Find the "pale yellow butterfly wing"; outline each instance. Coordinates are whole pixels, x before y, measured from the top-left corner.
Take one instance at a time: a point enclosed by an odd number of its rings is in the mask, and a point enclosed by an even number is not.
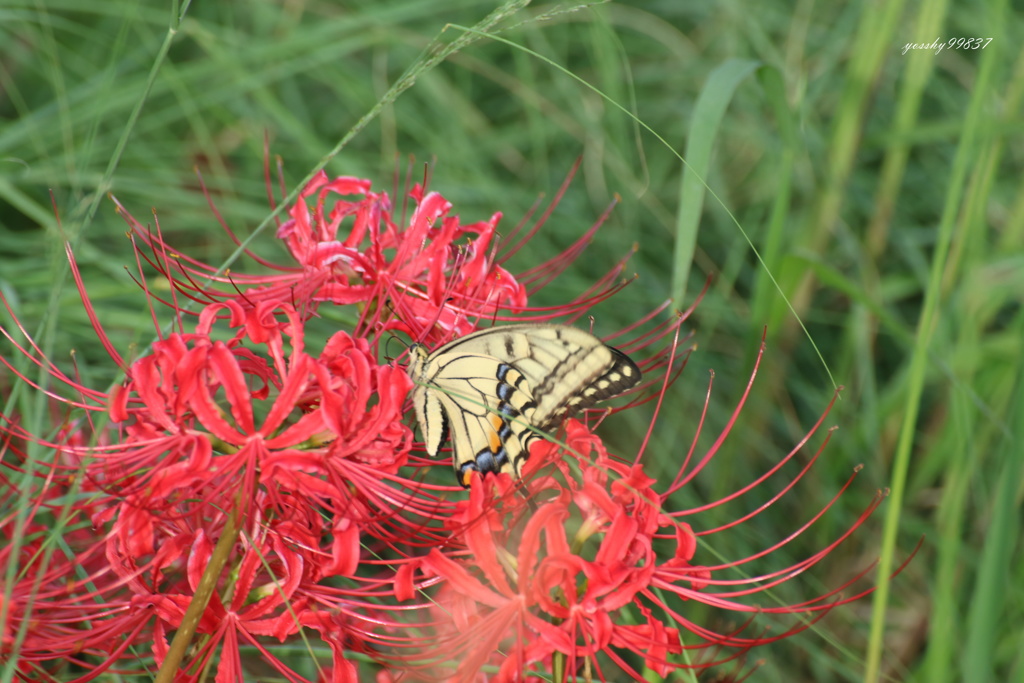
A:
[[[449,434],[452,440],[453,462],[460,483],[467,487],[471,472],[505,472],[519,477],[533,439],[557,426],[567,415],[617,395],[636,385],[642,377],[639,369],[630,358],[589,333],[566,325],[514,325],[483,330],[452,341],[429,354],[422,345],[412,345],[408,373],[416,384],[411,395],[427,452],[435,457]]]

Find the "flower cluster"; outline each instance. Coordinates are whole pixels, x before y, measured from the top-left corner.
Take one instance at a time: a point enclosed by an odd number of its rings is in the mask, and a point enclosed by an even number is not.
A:
[[[453,484],[448,466],[427,460],[415,437],[407,395],[413,384],[399,363],[382,360],[382,343],[399,331],[418,341],[439,344],[494,320],[573,321],[621,287],[622,262],[580,297],[555,310],[528,308],[529,295],[568,267],[601,223],[561,255],[525,273],[513,274],[501,264],[538,230],[500,240],[499,217],[464,225],[441,194],[416,186],[407,197],[414,205],[407,220],[397,217],[387,196],[362,179],[318,177],[304,189],[277,233],[299,265],[280,266],[249,255],[262,274],[223,273],[176,250],[121,208],[143,261],[172,284],[170,299],[159,300],[143,271],[137,276],[156,313],[161,301],[173,315],[175,332],[161,333],[146,354],[130,363],[118,353],[99,321],[69,250],[72,270],[97,334],[124,375],[110,393],[89,388],[49,360],[26,334],[2,330],[17,350],[49,375],[42,387],[4,358],[7,369],[52,399],[59,419],[52,437],[32,432],[14,415],[2,416],[3,488],[16,492],[0,520],[0,553],[7,568],[0,655],[24,680],[89,680],[104,672],[179,680],[244,681],[270,669],[290,681],[425,680],[483,681],[617,679],[711,666],[810,625],[805,619],[772,636],[700,626],[687,611],[695,602],[738,614],[820,615],[855,596],[831,591],[799,604],[759,607],[748,600],[816,564],[863,521],[879,499],[836,542],[797,565],[741,579],[719,578],[767,553],[713,566],[697,563],[698,540],[722,529],[693,529],[687,521],[693,510],[673,508],[672,495],[711,461],[725,434],[701,457],[683,462],[675,480],[661,486],[644,472],[641,444],[632,459],[610,455],[584,414],[534,446],[523,482],[501,475],[474,478],[468,493]],[[636,323],[647,331],[617,344],[639,359],[648,379],[621,409],[660,400],[683,364],[678,340],[683,315],[658,324],[656,311]],[[308,330],[330,306],[350,323],[314,349]]]

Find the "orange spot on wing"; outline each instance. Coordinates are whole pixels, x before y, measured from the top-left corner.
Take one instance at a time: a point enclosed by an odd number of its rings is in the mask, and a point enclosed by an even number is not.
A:
[[[499,436],[499,432],[504,424],[504,420],[499,414],[491,413],[488,417],[489,424],[492,428],[492,432],[488,435],[489,439],[488,446],[492,452],[497,453],[501,448],[502,444]]]

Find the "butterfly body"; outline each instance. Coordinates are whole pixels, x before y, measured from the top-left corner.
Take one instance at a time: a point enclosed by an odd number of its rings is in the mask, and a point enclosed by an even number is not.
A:
[[[606,345],[595,336],[571,326],[525,324],[481,330],[450,342],[430,353],[420,343],[411,346],[408,373],[415,383],[412,398],[427,452],[435,457],[450,434],[452,442],[453,462],[458,479],[464,487],[469,485],[471,472],[505,472],[519,477],[533,439],[559,425],[569,414],[626,391],[640,381],[641,371],[625,353]]]

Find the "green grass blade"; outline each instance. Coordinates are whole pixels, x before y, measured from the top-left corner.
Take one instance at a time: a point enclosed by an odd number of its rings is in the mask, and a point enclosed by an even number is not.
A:
[[[886,513],[884,533],[878,571],[878,587],[874,597],[871,628],[864,679],[868,683],[879,680],[891,574],[895,565],[895,550],[902,516],[907,479],[914,447],[921,402],[929,367],[929,357],[944,290],[943,286],[951,250],[957,230],[968,231],[982,226],[959,225],[968,174],[980,154],[984,131],[988,130],[986,111],[988,94],[993,86],[996,66],[1002,58],[1002,52],[997,48],[981,55],[978,77],[963,124],[961,136],[946,186],[945,200],[936,238],[924,301],[916,332],[917,341],[911,354],[909,377],[900,433],[891,473],[891,495]],[[996,10],[992,16],[998,16],[1001,12]]]
[[[671,290],[671,297],[680,307],[686,299],[686,289],[697,241],[705,194],[706,182],[710,169],[712,149],[727,107],[740,83],[754,72],[762,64],[749,60],[729,60],[718,67],[711,73],[697,101],[691,118],[684,157],[686,162],[683,172],[679,208],[677,214]]]

